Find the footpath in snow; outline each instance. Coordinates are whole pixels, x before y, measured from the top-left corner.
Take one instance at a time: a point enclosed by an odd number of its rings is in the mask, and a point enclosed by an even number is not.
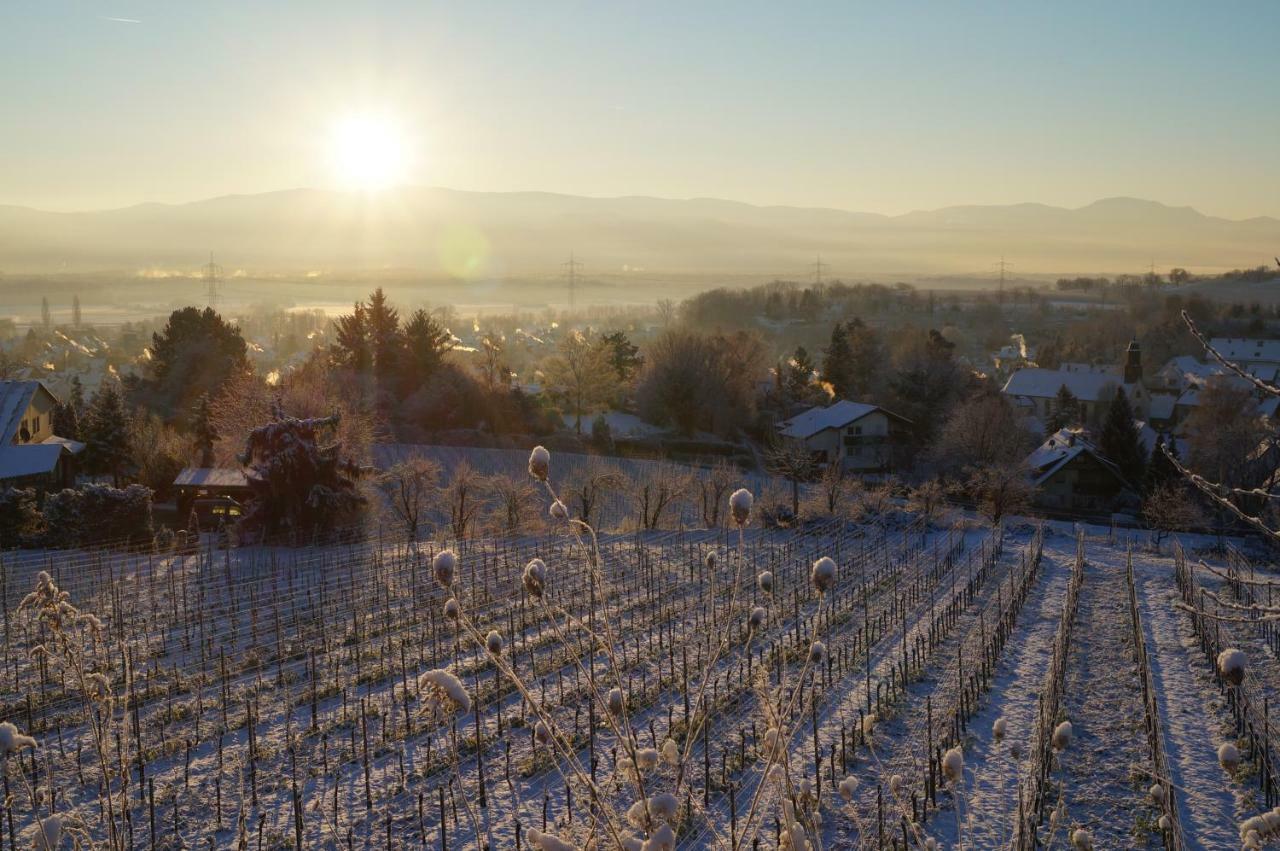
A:
[[[969,721],[973,740],[964,749],[969,778],[968,808],[964,815],[966,847],[997,848],[1006,846],[1018,812],[1018,777],[1034,734],[1038,703],[1062,609],[1074,554],[1046,544],[1040,574],[998,665],[988,703]],[[1001,716],[1007,720],[1007,733],[1004,741],[996,744],[991,735],[992,722]],[[1021,759],[1014,756],[1012,750],[1020,746]],[[945,828],[946,818],[939,817],[939,828]]]
[[[1139,602],[1172,783],[1182,790],[1179,800],[1181,823],[1190,848],[1223,849],[1239,847],[1238,820],[1243,816],[1241,790],[1219,766],[1216,752],[1231,730],[1225,706],[1212,677],[1212,673],[1193,636],[1189,617],[1173,607],[1176,596],[1171,560],[1144,557],[1133,555]]]

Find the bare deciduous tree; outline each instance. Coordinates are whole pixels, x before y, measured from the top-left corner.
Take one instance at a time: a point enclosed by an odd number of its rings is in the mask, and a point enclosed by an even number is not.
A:
[[[600,520],[599,514],[602,502],[608,493],[615,492],[625,486],[627,479],[617,468],[593,457],[583,469],[571,475],[569,481],[562,489],[562,495],[577,511],[578,518],[589,525],[596,526]]]
[[[1153,533],[1153,540],[1158,554],[1164,539],[1170,534],[1196,524],[1201,520],[1200,512],[1191,499],[1185,486],[1179,482],[1158,485],[1143,502],[1142,511],[1143,517]]]
[[[663,463],[631,479],[631,493],[643,529],[659,529],[664,515],[668,509],[684,500],[692,484],[690,476],[675,465]]]
[[[979,511],[994,527],[1004,516],[1025,511],[1030,507],[1035,493],[1035,488],[1021,465],[1005,463],[972,468],[966,481],[966,489],[975,501]]]
[[[528,527],[536,512],[538,492],[526,475],[497,474],[486,480],[486,489],[493,499],[494,516],[493,521],[494,531],[510,534],[522,531]]]
[[[766,451],[765,463],[769,471],[784,478],[790,483],[792,500],[792,517],[799,518],[800,484],[811,480],[818,471],[818,465],[808,448],[802,442],[786,441]]]
[[[708,470],[696,477],[701,504],[701,511],[704,524],[709,528],[719,527],[724,507],[727,503],[727,495],[741,478],[738,469],[721,458]]]
[[[946,488],[936,479],[929,479],[912,489],[908,504],[919,516],[923,524],[927,527],[932,525],[944,516],[947,507],[946,498]]]
[[[464,539],[473,528],[476,518],[484,507],[485,479],[463,460],[453,469],[443,493],[444,500],[448,506],[451,532],[454,538],[459,540]]]
[[[402,461],[389,468],[377,478],[376,483],[384,498],[385,503],[391,515],[403,530],[409,543],[417,540],[423,521],[439,492],[440,467],[436,462],[419,456]]]

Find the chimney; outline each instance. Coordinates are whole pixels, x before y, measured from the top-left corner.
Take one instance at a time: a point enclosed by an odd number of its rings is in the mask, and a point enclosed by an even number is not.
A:
[[[1140,347],[1137,340],[1133,338],[1126,349],[1126,360],[1124,370],[1124,382],[1126,385],[1141,384],[1143,377]]]

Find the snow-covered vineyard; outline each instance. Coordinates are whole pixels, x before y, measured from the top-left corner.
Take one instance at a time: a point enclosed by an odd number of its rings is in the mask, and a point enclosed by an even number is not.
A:
[[[1213,555],[1175,544],[1160,554],[1099,529],[1012,522],[1003,528],[833,521],[782,532],[752,525],[746,500],[733,504],[726,529],[600,536],[570,524],[548,537],[462,541],[450,550],[373,541],[321,548],[200,548],[185,554],[102,552],[4,553],[0,574],[4,645],[0,738],[7,794],[0,848],[31,847],[41,827],[64,847],[415,848],[1218,848],[1259,847],[1278,840],[1277,737],[1269,713],[1280,679],[1273,582],[1236,550]]]

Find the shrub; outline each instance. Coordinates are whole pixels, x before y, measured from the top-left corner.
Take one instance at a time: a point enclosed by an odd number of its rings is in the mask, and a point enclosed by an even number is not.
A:
[[[0,489],[0,548],[18,545],[39,532],[42,521],[36,502],[36,495],[34,489],[9,488]]]
[[[151,489],[136,484],[120,489],[103,484],[89,484],[80,489],[65,489],[47,496],[45,502],[46,544],[56,547],[72,547],[112,543],[149,542],[153,541],[152,494]]]

